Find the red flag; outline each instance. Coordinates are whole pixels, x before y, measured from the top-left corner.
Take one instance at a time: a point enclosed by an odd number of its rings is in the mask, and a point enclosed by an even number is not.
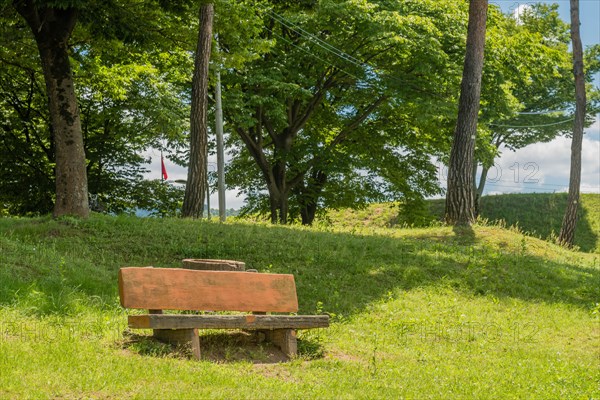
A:
[[[162,176],[163,180],[167,180],[168,178],[168,176],[164,162],[164,159],[161,153],[161,162]]]

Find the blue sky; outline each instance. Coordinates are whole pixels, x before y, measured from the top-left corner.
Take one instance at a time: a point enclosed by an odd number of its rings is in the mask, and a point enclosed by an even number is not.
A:
[[[600,36],[600,0],[579,0],[580,6],[581,35],[584,46],[598,43]],[[511,12],[515,10],[520,6],[528,4],[542,3],[553,4],[559,4],[559,13],[563,21],[570,22],[570,0],[546,1],[525,1],[503,0],[491,0],[489,4],[494,4],[499,6],[503,12]]]
[[[562,137],[547,143],[534,144],[514,152],[503,148],[501,157],[496,160],[496,166],[491,170],[486,186],[486,194],[517,193],[547,193],[568,191],[570,160],[570,139]],[[600,116],[596,116],[596,121],[591,127],[586,129],[582,154],[582,176],[581,191],[585,193],[600,193]],[[581,35],[584,46],[600,43],[600,0],[580,0]],[[522,5],[538,3],[534,1],[494,0],[489,3],[498,5],[504,12],[512,12]],[[148,155],[152,157],[151,172],[148,176],[149,179],[160,179],[160,153],[152,150]],[[166,166],[169,173],[169,180],[186,179],[187,170],[170,163],[165,159]],[[541,1],[541,3],[559,3],[559,14],[566,23],[570,21],[569,0]],[[227,191],[227,208],[238,208],[244,203],[244,199],[237,196],[237,191]],[[211,197],[211,207],[215,209],[217,202],[216,194]],[[442,181],[445,174],[443,168],[440,168],[440,177]],[[600,74],[597,75],[596,84],[600,86]]]

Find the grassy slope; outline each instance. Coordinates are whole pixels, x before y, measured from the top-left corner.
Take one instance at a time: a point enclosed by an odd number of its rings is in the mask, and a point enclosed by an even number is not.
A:
[[[492,196],[485,196],[482,200],[481,217],[491,222],[500,221],[507,226],[518,226],[520,230],[532,236],[551,240],[557,236],[560,230],[564,211],[566,207],[567,197],[566,192],[556,194],[515,194]],[[381,227],[390,226],[401,223],[398,219],[398,207],[391,204],[379,204],[370,206],[363,210],[342,210],[328,213],[327,217],[335,226],[377,226]],[[582,194],[581,199],[581,207],[578,225],[576,232],[575,243],[582,251],[600,253],[600,194]],[[444,211],[444,200],[432,200],[427,202],[432,218],[442,219]]]
[[[598,255],[566,251],[552,244],[508,230],[492,227],[476,227],[472,230],[458,231],[443,227],[423,229],[309,229],[255,225],[244,223],[220,225],[206,222],[94,216],[87,221],[39,219],[0,219],[0,397],[122,398],[189,397],[234,398],[467,398],[599,398],[598,385],[600,274]],[[236,258],[261,271],[294,273],[302,313],[323,310],[333,315],[331,328],[301,335],[301,358],[284,364],[252,364],[262,358],[260,346],[237,362],[197,362],[143,338],[133,337],[124,329],[125,315],[118,305],[116,274],[119,267],[135,265],[178,266],[182,258]]]

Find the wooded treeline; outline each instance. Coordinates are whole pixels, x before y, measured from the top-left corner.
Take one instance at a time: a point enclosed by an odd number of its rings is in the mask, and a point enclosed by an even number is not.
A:
[[[183,202],[183,188],[168,182],[143,180],[146,167],[145,150],[162,149],[170,160],[185,167],[191,158],[189,137],[194,61],[201,27],[199,13],[208,2],[214,10],[212,33],[218,34],[219,50],[209,53],[207,131],[212,131],[214,71],[220,69],[229,160],[226,180],[229,187],[240,189],[247,198],[246,212],[265,212],[273,222],[299,221],[309,225],[321,209],[351,206],[358,207],[372,201],[403,200],[417,205],[426,196],[441,193],[434,162],[436,158],[448,162],[457,113],[467,34],[468,2],[448,0],[396,1],[228,1],[152,0],[66,1],[1,0],[0,11],[0,214],[22,215],[47,213],[85,215],[89,203],[94,211],[120,213],[142,208],[163,215],[179,215]],[[571,132],[572,123],[559,123],[572,117],[575,99],[569,39],[569,25],[558,18],[557,6],[541,4],[528,7],[518,18],[501,12],[494,4],[488,7],[480,108],[474,150],[473,168],[490,169],[501,145],[514,149]],[[598,93],[591,85],[591,78],[600,63],[598,46],[585,49],[589,116],[597,112]],[[474,194],[482,194],[484,180],[475,183],[475,172],[470,180]],[[202,182],[207,170],[197,172]]]

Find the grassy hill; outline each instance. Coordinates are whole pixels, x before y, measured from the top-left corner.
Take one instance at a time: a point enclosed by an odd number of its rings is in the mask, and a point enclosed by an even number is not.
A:
[[[328,226],[317,228],[283,227],[241,223],[221,224],[195,221],[93,215],[89,220],[0,218],[0,398],[157,398],[203,397],[223,398],[600,398],[598,359],[599,350],[600,274],[598,255],[565,250],[550,243],[494,226],[479,226],[462,231],[440,226],[425,229],[343,228]],[[179,267],[182,258],[224,258],[241,260],[257,270],[295,274],[301,313],[328,312],[332,317],[331,328],[300,333],[300,357],[287,363],[275,363],[282,358],[272,347],[254,343],[242,333],[205,333],[201,339],[204,361],[192,361],[185,349],[174,349],[148,339],[149,332],[132,332],[126,329],[126,313],[118,306],[117,271],[122,266]]]
[[[482,197],[481,217],[490,223],[503,225],[509,227],[514,226],[523,232],[529,235],[552,241],[559,233],[567,200],[567,193],[555,194],[509,194],[493,196],[486,196]],[[360,226],[377,226],[382,227],[401,226],[406,222],[400,214],[400,206],[396,204],[375,204],[361,210],[342,210],[329,212],[323,220],[337,226],[355,227]],[[581,208],[575,238],[575,243],[582,251],[600,253],[600,194],[582,194],[581,199]],[[430,200],[426,202],[431,222],[443,219],[444,209],[444,199],[439,200]],[[411,213],[409,208],[405,213]]]

